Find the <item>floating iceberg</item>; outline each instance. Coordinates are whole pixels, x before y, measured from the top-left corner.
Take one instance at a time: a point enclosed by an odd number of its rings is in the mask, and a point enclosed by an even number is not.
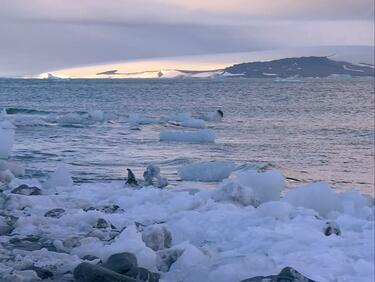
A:
[[[160,133],[160,141],[174,141],[183,142],[204,143],[213,143],[215,140],[215,134],[214,130],[210,129],[201,129],[203,130],[195,131],[164,131]]]
[[[307,184],[293,189],[288,192],[282,200],[285,201],[293,205],[315,210],[322,216],[326,217],[332,212],[343,212],[351,214],[355,214],[359,212],[361,208],[368,205],[368,200],[357,192],[355,191],[349,191],[341,193],[337,193],[327,184],[323,182],[316,182],[318,183]]]
[[[172,121],[176,122],[176,126],[177,125],[184,127],[196,128],[201,129],[206,128],[206,124],[204,120],[192,117],[191,113],[187,112],[181,112],[183,113],[178,113],[173,115],[169,117],[169,120]]]
[[[58,167],[57,168],[50,176],[44,185],[46,188],[65,187],[69,187],[73,185],[73,181],[69,170],[67,165],[63,164]]]
[[[190,164],[184,166],[179,169],[178,174],[182,180],[199,181],[210,182],[221,181],[229,176],[230,174],[236,167],[235,163],[231,161],[213,161],[211,162],[206,162]]]
[[[212,194],[213,199],[220,202],[231,202],[238,203],[245,206],[249,206],[250,205],[256,207],[263,203],[270,201],[276,201],[280,199],[280,195],[285,185],[285,178],[277,171],[258,172],[255,170],[248,170],[246,171],[234,172],[232,176],[221,184],[218,189],[213,191]]]
[[[184,127],[197,128],[206,128],[206,126],[205,121],[200,119],[191,118],[186,120],[185,120],[180,123],[179,125]]]

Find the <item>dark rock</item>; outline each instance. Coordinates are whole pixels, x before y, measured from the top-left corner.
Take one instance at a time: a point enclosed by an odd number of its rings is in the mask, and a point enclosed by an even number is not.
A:
[[[98,209],[93,207],[90,207],[82,209],[86,212],[91,211],[95,211],[96,210],[97,212]]]
[[[341,62],[332,60],[326,57],[309,56],[311,57],[287,58],[271,61],[244,63],[238,64],[225,68],[225,72],[240,76],[258,78],[275,78],[277,77],[284,78],[296,76],[301,77],[328,77],[332,75],[368,76],[373,78],[374,74],[374,70],[372,66],[362,66],[356,65],[346,62]]]
[[[128,175],[126,183],[127,184],[131,186],[138,186],[138,183],[133,172],[128,168],[127,169]]]
[[[156,251],[171,247],[172,241],[172,236],[170,232],[164,226],[156,225],[157,226],[152,226],[148,227],[143,231],[142,236],[142,240],[145,242],[146,246]]]
[[[43,247],[39,241],[41,238],[37,236],[28,236],[24,238],[15,237],[10,239],[9,242],[14,248],[19,249],[30,251],[39,250]]]
[[[120,253],[110,256],[106,262],[101,266],[111,270],[115,272],[138,280],[135,281],[143,281],[156,282],[160,280],[160,275],[156,273],[151,272],[144,268],[138,267],[137,260],[134,254],[126,252]]]
[[[28,185],[24,184],[21,185],[11,191],[11,193],[15,194],[26,195],[28,196],[33,195],[40,195],[42,194],[40,189],[36,187],[29,187]]]
[[[82,257],[82,260],[94,261],[95,260],[100,260],[100,258],[96,256],[92,255],[84,255],[86,256]]]
[[[143,281],[154,282],[158,282],[160,278],[160,275],[157,273],[150,272],[150,271],[144,268],[140,267],[134,267],[127,273],[125,274],[128,276],[137,279],[137,281]]]
[[[14,237],[9,240],[9,244],[11,245],[11,248],[20,249],[28,251],[41,250],[39,249],[45,248],[50,251],[52,251],[57,252],[56,248],[51,240],[44,238],[38,237],[40,236],[28,235],[30,236],[22,237]]]
[[[33,266],[31,267],[23,270],[31,270],[35,271],[38,277],[43,280],[45,279],[52,278],[54,276],[52,272],[48,270],[39,267]]]
[[[73,272],[74,276],[76,282],[140,282],[135,279],[115,272],[111,270],[97,265],[93,265],[87,262],[83,262],[76,267]]]
[[[284,267],[278,275],[263,276],[259,276],[243,280],[240,282],[265,282],[263,281],[272,282],[316,282],[304,276],[296,270],[291,267]]]
[[[170,249],[166,250],[163,250],[158,252],[157,255],[157,267],[159,271],[168,272],[172,264],[176,262],[178,258],[182,255],[183,251],[184,250],[178,249]]]
[[[137,261],[137,260],[134,254],[126,252],[122,252],[124,253],[118,253],[110,256],[104,265],[102,266],[121,274],[125,274],[127,273],[133,268],[138,266]]]
[[[102,209],[103,212],[108,213],[113,213],[121,211],[123,211],[123,209],[122,209],[117,205],[113,205],[111,206],[104,206]]]
[[[60,208],[58,208],[50,210],[43,215],[46,217],[60,218],[65,212],[65,210]]]
[[[324,234],[327,236],[329,236],[333,234],[338,235],[338,236],[341,235],[341,231],[337,223],[332,221],[330,222],[326,222],[326,224],[323,230]]]
[[[106,228],[110,227],[110,225],[105,219],[101,218],[100,217],[97,221],[96,226],[96,228],[102,229],[106,229]]]
[[[6,217],[0,216],[0,236],[9,235],[12,231],[14,228],[12,224],[9,223],[12,223],[8,221]]]

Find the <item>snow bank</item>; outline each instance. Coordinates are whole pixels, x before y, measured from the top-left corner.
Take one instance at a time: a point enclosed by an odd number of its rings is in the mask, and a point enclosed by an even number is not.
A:
[[[215,140],[215,132],[211,129],[201,129],[203,130],[195,131],[162,131],[160,134],[160,141],[173,141],[184,142],[205,143],[213,143]]]
[[[323,182],[318,182],[301,186],[288,191],[283,200],[293,205],[315,210],[321,215],[325,217],[329,215],[332,212],[343,212],[351,214],[359,214],[363,208],[368,207],[369,204],[367,199],[355,191],[349,191],[341,193],[337,193],[327,184]]]
[[[167,262],[170,266],[169,271],[161,273],[161,281],[170,282],[178,281],[237,282],[250,277],[278,273],[284,266],[291,266],[308,277],[316,281],[372,281],[374,276],[373,268],[374,252],[374,210],[362,206],[366,204],[362,197],[353,191],[336,195],[344,211],[352,209],[356,211],[367,210],[366,216],[361,212],[346,213],[336,212],[335,221],[343,234],[326,236],[323,231],[327,220],[319,217],[316,211],[281,200],[268,200],[278,196],[285,182],[278,172],[272,171],[262,173],[254,171],[234,172],[231,177],[218,184],[217,192],[225,185],[228,192],[232,192],[229,202],[212,200],[210,191],[204,190],[194,193],[149,187],[137,189],[125,188],[122,182],[84,184],[63,188],[57,194],[52,190],[46,190],[44,195],[17,195],[4,191],[8,198],[4,209],[18,218],[14,226],[13,236],[2,236],[2,242],[7,248],[0,263],[0,278],[18,267],[32,262],[55,273],[63,273],[70,271],[88,255],[96,256],[104,261],[112,254],[127,251],[135,254],[140,265],[152,271],[157,271],[159,252],[181,250],[181,255]],[[155,251],[142,240],[144,231],[161,224],[168,229],[172,237],[171,248]],[[15,236],[25,236],[31,234],[47,239],[62,253],[45,249],[34,251],[20,250],[11,246],[9,240]],[[63,208],[65,212],[58,219],[44,216],[50,209]],[[98,219],[103,219],[113,225],[106,228],[97,228]],[[248,201],[256,197],[264,200],[256,209]],[[117,210],[109,213],[105,207],[117,205]]]
[[[230,161],[213,161],[211,162],[205,162],[185,165],[179,169],[178,174],[182,180],[197,181],[213,182],[217,181],[221,181],[229,176],[230,174],[236,167],[235,163]]]
[[[238,203],[245,206],[251,205],[256,207],[261,203],[272,201],[276,201],[280,199],[280,194],[284,187],[285,183],[284,177],[277,171],[258,172],[255,170],[247,170],[233,173],[231,177],[223,182],[212,194],[213,199],[216,201],[228,201]]]
[[[0,121],[0,160],[1,158],[5,159],[9,157],[14,143],[15,129],[14,125],[10,122],[6,120],[2,120],[4,121]]]

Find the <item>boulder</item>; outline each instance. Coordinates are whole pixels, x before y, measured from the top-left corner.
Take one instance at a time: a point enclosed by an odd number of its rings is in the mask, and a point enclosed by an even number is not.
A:
[[[47,279],[49,278],[53,278],[54,275],[53,274],[51,271],[44,269],[40,267],[34,266],[33,266],[26,269],[24,270],[30,270],[34,271],[41,280]]]
[[[44,214],[45,217],[60,218],[65,212],[65,210],[60,208],[57,208],[50,210]]]
[[[259,276],[243,280],[240,282],[266,282],[264,281],[271,282],[315,282],[315,281],[308,278],[303,275],[296,270],[291,267],[284,267],[278,275],[263,276]]]
[[[28,196],[33,195],[41,195],[41,189],[40,189],[37,187],[29,187],[28,185],[24,184],[21,185],[11,191],[11,193],[15,194],[26,195]]]
[[[341,231],[337,223],[333,221],[329,221],[331,222],[326,222],[326,224],[324,228],[323,229],[323,233],[327,236],[329,236],[333,234],[338,235],[338,236],[341,235]]]
[[[82,260],[93,261],[98,260],[98,262],[100,262],[100,258],[96,256],[92,255],[86,255],[82,257]]]
[[[113,213],[117,212],[121,212],[125,211],[118,206],[118,205],[113,205],[109,206],[104,206],[101,210],[106,213]]]
[[[54,247],[53,241],[48,239],[37,236],[31,235],[24,237],[13,237],[9,240],[10,248],[15,249],[19,249],[29,251],[39,250],[43,248],[45,248],[50,251],[56,252],[57,251],[55,245]]]
[[[0,236],[9,235],[14,228],[9,222],[6,217],[0,216]]]
[[[172,264],[176,262],[178,258],[182,255],[183,251],[184,250],[178,249],[168,249],[166,250],[158,251],[157,254],[157,262],[156,260],[157,267],[159,271],[168,272]]]
[[[73,274],[76,282],[140,282],[135,279],[118,273],[106,268],[102,267],[98,265],[93,265],[87,262],[83,262],[77,266],[74,270]]]
[[[131,269],[126,275],[133,278],[137,281],[157,282],[159,281],[160,277],[161,276],[157,273],[150,272],[150,271],[144,268],[140,267],[135,267]]]
[[[111,270],[117,273],[136,279],[136,281],[142,281],[155,282],[159,281],[160,275],[156,273],[151,272],[144,268],[138,267],[137,260],[134,254],[125,252],[124,253],[120,253],[110,256],[106,262],[101,266]]]
[[[125,274],[129,272],[133,267],[137,267],[138,266],[137,261],[137,259],[134,254],[126,252],[122,252],[124,253],[118,253],[110,256],[104,265],[102,266],[121,274]]]
[[[97,221],[96,226],[96,228],[101,229],[105,229],[110,227],[110,225],[105,219],[101,218],[100,217]]]

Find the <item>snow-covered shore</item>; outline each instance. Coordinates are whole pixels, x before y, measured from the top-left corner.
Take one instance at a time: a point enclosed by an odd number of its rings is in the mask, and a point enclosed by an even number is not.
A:
[[[282,174],[275,170],[258,171],[252,167],[233,171],[233,165],[222,173],[223,165],[209,163],[184,169],[184,175],[199,171],[198,179],[206,168],[213,176],[216,169],[225,179],[209,186],[184,182],[161,189],[153,186],[128,186],[123,182],[74,184],[71,178],[68,167],[62,165],[44,184],[38,179],[22,179],[22,169],[7,160],[3,160],[1,170],[13,175],[1,181],[8,183],[1,186],[0,201],[0,281],[38,281],[41,270],[48,279],[58,281],[72,281],[74,268],[84,261],[94,264],[105,261],[113,254],[128,252],[135,255],[139,266],[160,274],[160,281],[194,281],[236,282],[255,276],[265,276],[277,273],[287,265],[315,281],[374,281],[374,201],[354,190],[341,193],[337,193],[326,184],[321,182],[302,185],[289,190]],[[11,147],[6,146],[7,156]]]
[[[31,274],[21,270],[36,266],[50,271],[59,279],[71,279],[71,271],[89,255],[97,257],[92,263],[105,260],[114,253],[130,252],[136,255],[139,265],[155,272],[160,272],[162,281],[235,281],[259,275],[268,275],[279,272],[284,266],[291,266],[314,281],[372,281],[374,274],[374,206],[368,199],[354,191],[337,194],[322,182],[287,190],[285,197],[279,198],[284,185],[284,178],[276,171],[265,172],[245,171],[235,174],[212,189],[189,190],[186,183],[180,186],[161,189],[150,186],[141,188],[127,187],[121,182],[44,187],[35,195],[23,195],[14,190],[26,181],[16,179],[12,181],[1,195],[1,249],[0,276],[5,278],[26,277]],[[173,237],[171,245],[168,249],[156,242],[157,247],[154,251],[143,237],[143,233],[161,226],[165,227]],[[161,255],[167,251],[180,251],[181,256],[167,269]],[[338,225],[341,234],[324,235],[328,223]],[[43,187],[39,182],[28,182],[29,186]],[[98,226],[98,222],[107,222],[104,227]]]

